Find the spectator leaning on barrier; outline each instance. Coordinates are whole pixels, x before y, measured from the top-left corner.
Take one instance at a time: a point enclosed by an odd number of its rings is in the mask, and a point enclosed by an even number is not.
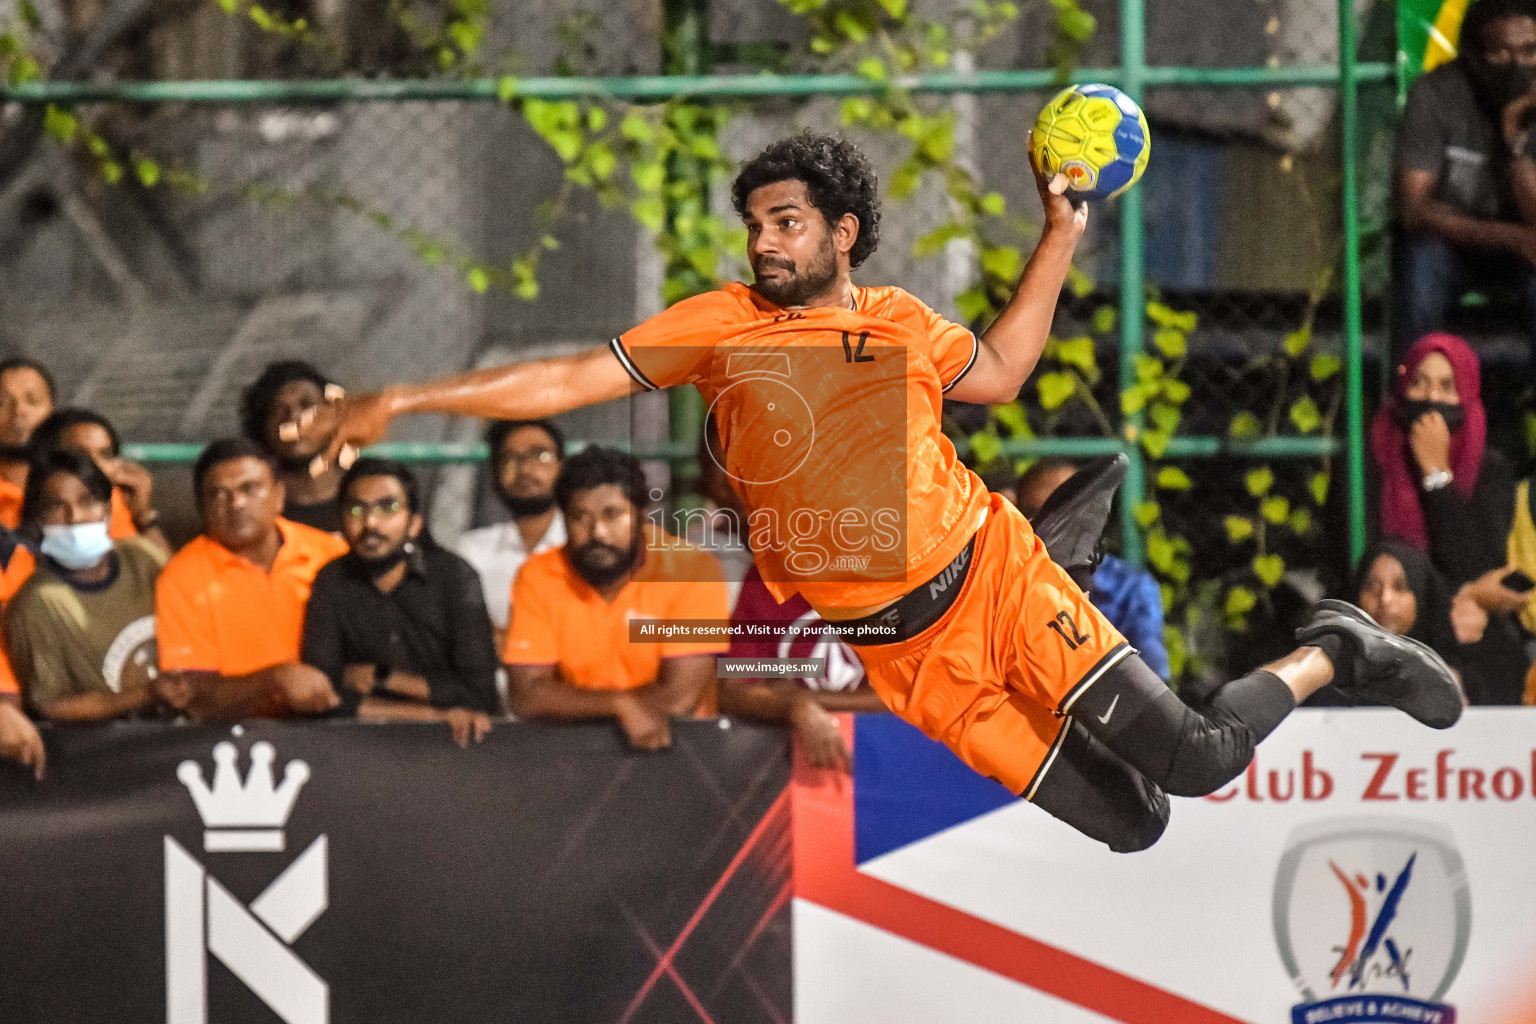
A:
[[[28,464],[31,457],[30,442],[34,430],[53,410],[55,390],[51,375],[42,364],[26,358],[12,358],[0,361],[0,525],[13,529],[19,526]]]
[[[1396,166],[1398,236],[1394,245],[1394,344],[1397,351],[1430,331],[1444,330],[1447,315],[1468,288],[1504,287],[1514,290],[1524,307],[1524,325],[1536,357],[1536,143],[1530,131],[1536,115],[1536,0],[1483,0],[1470,6],[1461,30],[1461,55],[1417,79],[1410,91],[1397,141]]]
[[[5,634],[12,664],[22,683],[27,703],[40,716],[62,721],[87,721],[114,718],[141,711],[156,702],[155,582],[166,557],[162,549],[139,537],[112,541],[107,528],[113,484],[89,455],[66,448],[44,453],[29,470],[24,507],[24,524],[41,532],[41,556],[33,574],[5,607]]]
[[[819,630],[826,624],[798,592],[780,605],[765,586],[758,569],[753,564],[744,579],[732,613],[733,632],[728,657],[768,662],[807,658],[826,659],[826,668],[814,677],[779,679],[723,677],[720,681],[720,706],[723,713],[790,725],[808,762],[814,767],[851,770],[851,757],[833,714],[839,712],[886,712],[887,708],[869,684],[859,656],[837,636]],[[746,630],[749,624],[773,628],[774,632],[766,636],[753,636]]]
[[[477,573],[466,561],[432,543],[420,513],[418,484],[408,468],[396,461],[364,457],[352,466],[341,483],[341,518],[350,552],[325,566],[315,578],[305,617],[302,659],[327,675],[341,700],[341,710],[367,720],[438,720],[448,722],[458,743],[482,740],[499,708],[494,676],[499,663]]]
[[[156,685],[163,699],[196,720],[327,712],[339,703],[324,672],[299,663],[305,608],[314,578],[325,564],[347,552],[346,542],[330,534],[279,517],[285,493],[264,449],[246,438],[231,438],[210,443],[194,464],[193,479],[204,530],[167,564],[158,581],[156,605],[161,674]]]
[[[555,489],[570,539],[564,547],[530,557],[513,583],[513,615],[502,658],[509,666],[509,698],[514,715],[537,719],[616,718],[634,747],[651,751],[670,745],[670,715],[711,715],[716,707],[716,655],[728,650],[727,641],[631,640],[631,621],[710,620],[723,624],[728,616],[725,580],[716,559],[645,521],[647,487],[639,461],[626,454],[594,446],[567,460]]]
[[[327,455],[338,424],[334,404],[327,397],[340,394],[340,389],[306,361],[273,361],[240,396],[240,423],[244,436],[264,448],[274,463],[285,493],[282,515],[290,521],[339,535],[341,529],[337,499],[343,470]]]
[[[840,712],[885,712],[885,705],[871,687],[857,654],[837,636],[818,629],[826,624],[803,597],[795,592],[781,605],[769,591],[744,542],[749,513],[713,453],[722,451],[714,419],[707,417],[700,455],[700,486],[724,519],[738,527],[729,538],[746,553],[746,570],[732,604],[729,658],[768,662],[807,658],[825,659],[825,669],[815,677],[767,678],[721,676],[719,702],[722,713],[789,725],[812,767],[851,771],[851,756],[833,714]],[[760,636],[748,632],[748,624],[767,627],[775,632]]]
[[[120,438],[110,421],[94,411],[79,409],[64,409],[53,412],[34,431],[30,445],[34,459],[56,449],[68,449],[81,452],[91,457],[113,485],[109,523],[110,536],[115,540],[141,535],[169,556],[173,549],[158,525],[160,517],[153,504],[153,477],[145,468],[122,457]]]
[[[24,543],[20,533],[0,525],[0,607],[10,600],[35,570],[36,560],[34,553]],[[22,700],[20,683],[13,669],[2,634],[0,634],[0,702],[10,702],[19,705]]]
[[[1464,587],[1490,615],[1483,637],[1476,645],[1463,645],[1464,679],[1471,702],[1487,704],[1518,703],[1526,666],[1512,615],[1524,605],[1526,596],[1503,587],[1515,489],[1508,466],[1501,454],[1486,445],[1486,420],[1480,397],[1480,368],[1476,356],[1460,337],[1434,333],[1414,342],[1398,369],[1394,390],[1372,421],[1370,435],[1373,472],[1368,477],[1381,535],[1398,538],[1424,553],[1455,594]]]
[[[1166,682],[1170,677],[1170,667],[1164,637],[1163,605],[1160,590],[1153,576],[1110,554],[1106,554],[1092,576],[1089,598],[1140,654],[1143,661]],[[1052,493],[1076,473],[1079,467],[1068,461],[1048,458],[1037,461],[1019,478],[1015,488],[1014,502],[1025,517],[1032,520]]]
[[[563,463],[564,439],[557,425],[545,420],[527,421],[494,421],[486,432],[492,486],[512,517],[511,521],[474,529],[463,534],[454,548],[479,574],[489,615],[501,643],[508,625],[513,581],[527,558],[566,543],[565,523],[555,499],[554,486]]]

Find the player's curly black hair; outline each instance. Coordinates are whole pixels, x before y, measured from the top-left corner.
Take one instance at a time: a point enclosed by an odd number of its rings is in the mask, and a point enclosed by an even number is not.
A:
[[[879,241],[880,207],[877,175],[867,158],[852,142],[829,135],[814,134],[808,131],[774,142],[743,167],[733,183],[733,202],[738,215],[745,215],[748,197],[756,188],[782,181],[797,180],[805,182],[811,203],[823,214],[829,226],[850,212],[859,221],[859,234],[850,252],[851,267],[858,268],[876,249]]]
[[[1536,21],[1536,0],[1480,0],[1468,8],[1461,27],[1462,50],[1475,59],[1481,58],[1486,47],[1485,30],[1494,23],[1507,18],[1526,17]]]

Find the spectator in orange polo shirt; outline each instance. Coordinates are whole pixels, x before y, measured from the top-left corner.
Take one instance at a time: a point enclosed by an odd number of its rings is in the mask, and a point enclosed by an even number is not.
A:
[[[0,607],[10,600],[36,569],[36,558],[32,550],[25,546],[20,535],[15,531],[0,525]],[[2,636],[0,636],[0,701],[8,701],[19,705],[22,700],[20,682],[14,671]]]
[[[153,503],[153,478],[147,469],[121,456],[121,441],[116,429],[105,417],[91,410],[68,408],[54,411],[35,428],[30,444],[34,459],[54,449],[74,450],[91,457],[113,485],[110,507],[109,534],[114,541],[140,536],[168,556],[174,551],[158,525],[160,517]]]
[[[29,445],[34,430],[53,410],[55,390],[51,376],[43,365],[31,359],[17,357],[0,361],[0,524],[14,530],[20,524],[23,493],[31,453]]]
[[[21,708],[22,696],[19,683],[2,641],[0,644],[0,757],[14,760],[33,769],[35,777],[40,780],[44,774],[45,752],[40,733]],[[35,558],[10,529],[0,527],[0,602],[9,600],[35,568]]]
[[[567,544],[527,559],[513,584],[512,618],[502,659],[509,665],[509,704],[518,717],[536,719],[616,718],[635,749],[654,750],[671,745],[669,716],[714,715],[716,706],[716,655],[728,649],[728,643],[630,642],[631,620],[728,619],[727,586],[715,557],[644,522],[647,488],[639,461],[626,454],[593,446],[566,461],[556,485],[556,497],[567,525]]]
[[[210,443],[194,465],[194,483],[204,530],[166,565],[157,583],[156,608],[161,673],[156,682],[162,698],[197,721],[324,712],[338,703],[326,674],[299,661],[305,610],[314,576],[327,563],[347,551],[346,543],[335,536],[280,518],[285,492],[262,448],[244,437]]]

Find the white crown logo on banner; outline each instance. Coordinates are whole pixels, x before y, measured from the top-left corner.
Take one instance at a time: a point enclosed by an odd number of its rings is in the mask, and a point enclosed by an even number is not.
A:
[[[201,763],[185,760],[178,766],[177,777],[189,791],[205,826],[204,849],[208,852],[283,852],[285,845],[283,830],[302,786],[311,777],[307,763],[296,759],[286,763],[282,785],[274,785],[274,746],[263,740],[250,748],[250,769],[243,787],[237,772],[238,753],[234,744],[226,741],[213,747],[215,768],[211,790],[204,780]]]

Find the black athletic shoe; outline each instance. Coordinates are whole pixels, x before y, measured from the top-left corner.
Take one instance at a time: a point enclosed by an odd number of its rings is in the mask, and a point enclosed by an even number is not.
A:
[[[1296,639],[1304,645],[1326,635],[1340,636],[1352,655],[1351,663],[1336,673],[1335,686],[1345,693],[1400,709],[1427,726],[1438,729],[1450,728],[1459,718],[1465,702],[1463,692],[1452,670],[1435,650],[1411,638],[1390,633],[1359,608],[1346,602],[1329,599],[1317,603],[1307,624],[1296,632]]]
[[[1110,515],[1114,496],[1123,481],[1129,465],[1127,455],[1118,454],[1092,459],[1052,493],[1032,519],[1032,526],[1053,561],[1060,565],[1085,592],[1103,553],[1100,542]]]

